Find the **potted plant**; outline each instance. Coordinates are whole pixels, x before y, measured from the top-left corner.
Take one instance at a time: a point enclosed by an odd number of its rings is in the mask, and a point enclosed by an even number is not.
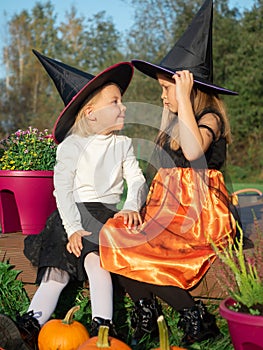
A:
[[[3,233],[22,231],[23,234],[38,234],[43,228],[47,218],[56,207],[55,200],[53,193],[53,168],[55,163],[56,151],[56,145],[52,137],[47,130],[41,131],[35,128],[30,127],[26,130],[19,130],[9,136],[0,142],[0,221]]]
[[[223,287],[227,290],[229,297],[221,302],[219,308],[220,313],[227,321],[230,334],[235,350],[256,350],[263,349],[263,268],[262,264],[263,258],[263,251],[262,247],[263,239],[262,234],[258,233],[253,249],[243,252],[243,233],[241,229],[240,238],[236,240],[234,245],[229,237],[227,246],[216,247],[216,245],[212,243],[217,255],[220,260],[221,269],[218,278]]]

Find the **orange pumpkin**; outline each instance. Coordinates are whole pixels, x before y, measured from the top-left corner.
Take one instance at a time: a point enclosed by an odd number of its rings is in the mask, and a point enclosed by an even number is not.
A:
[[[87,330],[82,324],[78,322],[73,320],[73,316],[76,311],[81,307],[75,306],[69,310],[63,320],[58,319],[54,319],[47,322],[41,329],[38,338],[38,344],[39,350],[58,350],[56,349],[65,350],[76,350],[78,347],[80,345],[90,338],[89,334]]]
[[[109,337],[109,327],[107,326],[100,326],[98,336],[93,337],[88,340],[80,346],[77,350],[82,350],[99,349],[104,348],[102,349],[123,350],[131,350],[131,349],[128,345],[121,341],[113,337]]]
[[[162,315],[158,317],[157,321],[159,330],[159,334],[160,346],[159,348],[151,349],[154,350],[180,350],[178,349],[184,350],[182,349],[186,350],[187,349],[175,346],[169,346],[168,329],[163,315]]]

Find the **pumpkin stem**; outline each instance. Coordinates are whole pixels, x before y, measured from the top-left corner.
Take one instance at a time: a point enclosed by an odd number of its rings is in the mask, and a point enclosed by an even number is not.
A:
[[[109,333],[109,327],[107,326],[100,326],[99,329],[98,335],[98,339],[96,344],[98,348],[109,348],[110,346],[108,337]]]
[[[67,313],[65,317],[62,321],[63,324],[67,324],[69,325],[73,323],[73,317],[74,313],[80,309],[80,306],[78,305],[73,307],[67,312]]]
[[[163,315],[160,315],[157,320],[159,331],[160,346],[160,350],[170,350],[169,340],[168,335],[168,329]]]

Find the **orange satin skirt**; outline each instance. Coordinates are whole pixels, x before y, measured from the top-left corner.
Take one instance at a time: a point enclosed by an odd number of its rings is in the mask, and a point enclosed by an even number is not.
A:
[[[139,230],[129,229],[123,223],[123,218],[109,219],[103,227],[100,233],[100,253],[102,266],[107,270],[136,280],[159,285],[170,285],[188,289],[196,285],[207,271],[216,257],[213,249],[210,244],[211,240],[217,244],[227,244],[229,237],[234,237],[236,230],[236,222],[228,207],[228,195],[221,172],[212,169],[198,170],[190,168],[161,168],[156,175],[152,182],[143,213],[144,222]]]

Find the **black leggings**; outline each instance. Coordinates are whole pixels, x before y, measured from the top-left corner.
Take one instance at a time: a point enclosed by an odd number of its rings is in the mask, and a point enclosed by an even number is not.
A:
[[[140,299],[152,299],[154,295],[157,296],[177,311],[179,311],[185,308],[190,308],[195,305],[194,299],[188,291],[175,286],[163,286],[157,285],[141,282],[119,275],[118,276],[121,285],[124,287],[126,291],[130,296],[134,303]]]

